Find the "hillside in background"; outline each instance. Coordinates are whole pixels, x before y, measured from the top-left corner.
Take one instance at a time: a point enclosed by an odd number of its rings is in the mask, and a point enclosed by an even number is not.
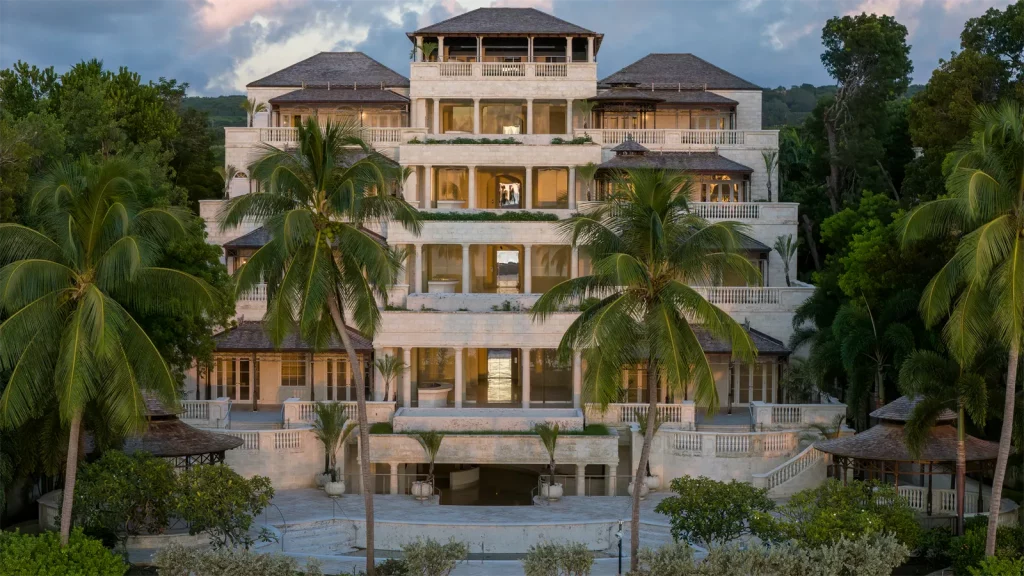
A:
[[[224,127],[244,127],[246,123],[245,113],[241,106],[246,97],[242,95],[228,95],[212,97],[187,97],[182,100],[184,106],[207,114],[209,132],[212,142],[211,146],[217,165],[222,165],[224,160]]]
[[[787,88],[781,86],[773,89],[764,89],[762,99],[762,124],[764,129],[775,129],[788,125],[800,125],[812,111],[820,98],[834,94],[836,90],[835,85],[819,86],[815,87],[809,83]],[[910,86],[907,91],[906,97],[912,97],[925,86],[916,84]]]

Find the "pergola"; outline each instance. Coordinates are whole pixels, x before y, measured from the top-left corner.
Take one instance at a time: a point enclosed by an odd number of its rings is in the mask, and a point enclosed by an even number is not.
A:
[[[899,489],[901,477],[905,480],[919,478],[922,486],[927,481],[927,514],[932,515],[932,480],[935,475],[950,475],[950,487],[955,485],[955,470],[957,446],[956,414],[949,410],[942,411],[929,431],[918,454],[912,454],[907,444],[905,427],[919,399],[904,396],[872,412],[870,416],[879,420],[877,424],[863,433],[816,442],[815,448],[833,456],[828,472],[829,477],[841,478],[845,484],[851,475],[856,479],[880,481],[893,484]],[[998,451],[998,444],[966,435],[965,440],[966,474],[976,473],[981,478],[994,467]],[[981,492],[979,488],[979,509],[981,509]]]
[[[146,396],[147,428],[141,435],[125,439],[123,451],[128,454],[138,451],[143,451],[172,462],[176,468],[187,469],[194,465],[223,463],[226,451],[241,446],[244,441],[240,438],[198,429],[182,422],[177,415],[166,410],[162,403],[154,398]]]

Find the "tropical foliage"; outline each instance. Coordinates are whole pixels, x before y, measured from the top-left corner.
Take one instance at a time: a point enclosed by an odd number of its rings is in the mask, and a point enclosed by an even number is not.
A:
[[[465,561],[469,553],[469,547],[463,543],[452,540],[444,544],[428,538],[403,546],[402,551],[406,566],[406,573],[410,576],[449,576],[461,562]]]
[[[314,406],[315,419],[313,423],[313,433],[325,448],[325,466],[324,473],[330,475],[333,481],[337,481],[339,471],[337,467],[337,451],[345,442],[355,427],[346,415],[344,406],[336,402],[329,403],[317,402]]]
[[[230,547],[243,546],[247,548],[257,540],[267,541],[273,538],[264,528],[254,539],[250,532],[254,519],[269,505],[274,493],[270,480],[264,476],[243,477],[229,467],[222,465],[197,465],[178,474],[175,495],[175,514],[188,524],[190,534],[206,533],[215,547]]]
[[[279,554],[260,554],[244,549],[214,548],[216,549],[187,548],[175,542],[154,554],[154,560],[160,576],[188,576],[210,574],[218,574],[228,576],[323,576],[317,561],[311,558],[306,561],[304,569],[299,570],[299,562],[296,558]]]
[[[675,540],[699,545],[705,548],[724,545],[746,535],[753,535],[764,541],[769,541],[775,538],[770,512],[775,508],[774,502],[767,496],[767,489],[757,489],[747,482],[722,482],[703,477],[685,476],[671,480],[670,489],[676,494],[666,498],[657,504],[655,512],[669,516],[672,535]]]
[[[48,532],[37,535],[31,535],[5,531],[0,533],[0,565],[6,574],[58,574],[72,576],[123,576],[129,567],[120,556],[104,547],[101,541],[84,536],[82,529],[77,528],[71,533],[68,543],[62,546],[58,533]]]

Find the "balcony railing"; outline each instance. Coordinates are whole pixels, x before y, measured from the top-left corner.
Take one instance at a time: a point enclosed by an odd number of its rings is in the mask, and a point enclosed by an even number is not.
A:
[[[395,127],[362,127],[360,131],[362,137],[368,144],[398,144],[403,143],[408,140],[403,137],[403,132],[409,131],[409,128]],[[298,127],[261,127],[250,129],[258,131],[258,141],[262,143],[281,143],[296,142],[298,137]],[[422,128],[419,132],[426,132]]]
[[[688,431],[667,429],[658,435],[663,438],[662,450],[668,453],[680,456],[725,457],[766,456],[781,456],[792,452],[799,444],[801,431],[731,433]]]
[[[305,401],[294,399],[288,399],[283,402],[283,418],[286,425],[305,424],[311,424],[315,419],[315,406],[318,402]],[[368,422],[373,423],[390,421],[395,411],[395,402],[380,402],[366,401]],[[337,403],[343,406],[344,414],[354,421],[357,417],[357,403],[349,401],[329,401],[325,403]]]
[[[594,81],[596,77],[596,65],[592,63],[538,62],[421,62],[413,63],[411,67],[411,80],[429,80],[447,78],[480,79],[530,79],[537,78],[569,80],[585,80]]]
[[[763,203],[751,202],[691,202],[689,205],[694,214],[702,218],[710,220],[725,220],[758,219],[760,216],[760,208]]]
[[[782,300],[782,288],[768,287],[701,287],[697,289],[711,304],[780,304]]]
[[[778,148],[778,131],[762,130],[725,130],[703,129],[575,129],[574,136],[589,135],[593,141],[608,147],[620,144],[629,138],[648,148],[656,150],[691,149],[705,149],[721,147],[733,147]]]
[[[603,412],[599,404],[587,403],[585,413],[587,422],[614,425],[638,423],[640,417],[646,416],[649,411],[649,405],[645,403],[617,403],[609,404]],[[689,401],[679,404],[658,404],[658,411],[659,421],[663,422],[663,427],[690,430],[695,428],[695,404]]]
[[[253,287],[253,289],[247,292],[240,294],[238,298],[238,302],[265,302],[267,298],[267,287],[265,283],[260,283]]]
[[[753,425],[757,430],[788,428],[793,428],[794,426],[805,427],[817,424],[826,425],[832,424],[838,416],[846,416],[847,406],[841,403],[799,404],[768,404],[757,400],[750,403],[751,420]]]

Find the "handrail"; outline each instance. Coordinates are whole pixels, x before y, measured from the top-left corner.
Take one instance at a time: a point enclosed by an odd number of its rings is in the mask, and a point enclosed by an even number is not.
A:
[[[793,478],[823,458],[825,453],[810,445],[798,454],[768,472],[752,474],[755,486],[771,489],[776,487]]]

